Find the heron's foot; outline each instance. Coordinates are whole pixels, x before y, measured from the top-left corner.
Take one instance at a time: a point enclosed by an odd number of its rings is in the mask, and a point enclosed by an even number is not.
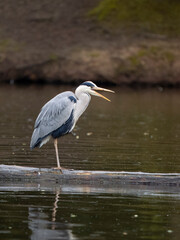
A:
[[[61,167],[55,167],[51,169],[58,170],[62,173],[64,172],[62,170],[64,169]]]

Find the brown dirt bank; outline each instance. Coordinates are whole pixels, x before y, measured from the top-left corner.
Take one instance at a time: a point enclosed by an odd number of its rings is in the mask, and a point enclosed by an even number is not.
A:
[[[88,12],[98,4],[99,0],[80,0],[76,1],[72,0],[61,1],[57,0],[33,0],[35,1],[27,0],[17,1],[8,0],[0,2],[0,82],[37,82],[41,81],[50,83],[55,82],[69,83],[84,80],[102,81],[106,83],[125,84],[131,84],[135,83],[152,85],[163,84],[174,86],[180,85],[180,44],[179,39],[170,39],[164,35],[155,35],[148,33],[129,31],[125,31],[121,29],[114,29],[98,23],[88,16]]]

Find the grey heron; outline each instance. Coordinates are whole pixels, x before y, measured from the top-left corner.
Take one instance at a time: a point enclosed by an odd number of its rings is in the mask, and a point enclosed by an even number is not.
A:
[[[57,95],[45,104],[42,108],[35,122],[34,129],[31,140],[30,147],[32,149],[36,147],[40,147],[49,141],[51,137],[54,139],[54,145],[56,154],[57,164],[57,169],[61,169],[58,151],[58,138],[71,132],[75,126],[75,125],[79,118],[87,108],[91,99],[91,95],[101,97],[109,101],[111,101],[96,91],[101,91],[114,92],[111,90],[99,87],[91,81],[87,81],[82,83],[79,87],[76,88],[75,93],[68,91],[61,93]]]

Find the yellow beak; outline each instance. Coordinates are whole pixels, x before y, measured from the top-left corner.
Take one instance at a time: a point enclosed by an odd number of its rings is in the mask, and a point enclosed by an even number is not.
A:
[[[105,89],[105,88],[94,87],[92,89],[95,94],[95,95],[104,98],[105,100],[107,100],[107,101],[112,101],[107,98],[104,96],[97,92],[96,91],[106,91],[106,92],[111,92],[111,93],[114,93],[114,91],[108,89]],[[95,90],[97,90],[95,91]]]

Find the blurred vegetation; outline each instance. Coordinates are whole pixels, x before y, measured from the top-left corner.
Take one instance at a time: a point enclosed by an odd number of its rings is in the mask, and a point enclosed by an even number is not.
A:
[[[22,45],[21,44],[23,43],[19,43],[11,39],[0,39],[0,53],[6,52],[10,50],[13,51],[19,51]]]
[[[143,58],[147,58],[146,57],[155,61],[159,60],[157,59],[162,59],[167,62],[167,63],[172,64],[175,59],[175,57],[173,53],[167,50],[162,47],[158,46],[151,46],[148,48],[142,48],[139,50],[134,54],[129,57],[129,61],[130,61],[132,66],[136,67],[139,66]]]
[[[173,65],[177,58],[176,54],[168,49],[165,48],[161,46],[151,46],[142,48],[137,49],[137,51],[127,57],[125,61],[119,65],[116,69],[116,73],[118,77],[119,74],[126,73],[130,73],[129,74],[133,73],[134,77],[137,73],[137,77],[138,76],[144,72],[144,70],[148,68],[149,64],[155,63],[156,67],[156,73],[157,71],[161,72],[164,68],[166,65],[166,70]]]
[[[180,1],[178,0],[127,0],[102,0],[96,7],[89,12],[89,16],[93,17],[101,23],[105,23],[112,27],[113,25],[115,28],[120,27],[124,27],[128,29],[139,30],[143,30],[151,33],[158,34],[164,34],[170,36],[180,36]]]

